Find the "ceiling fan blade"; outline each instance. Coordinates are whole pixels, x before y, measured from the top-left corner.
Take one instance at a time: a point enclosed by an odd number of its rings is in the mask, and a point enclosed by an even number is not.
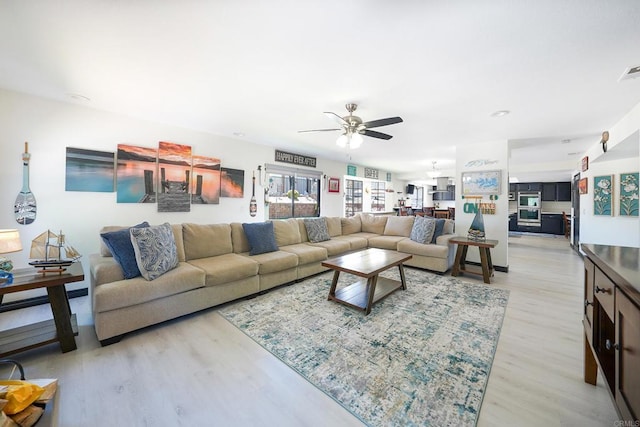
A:
[[[362,134],[370,137],[377,138],[387,140],[391,139],[392,137],[393,136],[383,133],[366,129],[363,130],[359,132]]]
[[[343,129],[336,128],[332,128],[334,129],[321,129],[303,130],[299,130],[298,133],[315,132],[334,131],[338,131]]]
[[[324,114],[336,121],[340,124],[343,125],[348,123],[342,118],[342,117],[335,113],[331,112],[324,112]]]
[[[366,122],[363,124],[368,128],[372,128],[390,125],[403,122],[402,118],[398,117],[392,117],[388,118],[382,119]]]

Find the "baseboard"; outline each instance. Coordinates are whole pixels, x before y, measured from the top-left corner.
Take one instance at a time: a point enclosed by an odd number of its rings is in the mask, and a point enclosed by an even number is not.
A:
[[[43,295],[41,296],[35,297],[3,303],[0,307],[0,313],[35,306],[49,303],[49,299],[47,295]],[[88,288],[83,288],[74,290],[67,291],[68,298],[70,299],[78,297],[87,296],[88,294]]]

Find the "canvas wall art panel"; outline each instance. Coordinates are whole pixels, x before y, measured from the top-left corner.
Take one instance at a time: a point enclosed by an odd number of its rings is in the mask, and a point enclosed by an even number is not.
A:
[[[594,215],[607,216],[613,216],[613,175],[605,175],[603,176],[595,176],[594,179]]]
[[[117,203],[156,203],[156,183],[155,176],[157,165],[157,149],[124,144],[118,144],[117,153],[116,179],[117,195]]]
[[[158,212],[190,212],[191,198],[190,194],[191,178],[192,150],[190,146],[166,142],[159,142],[158,151],[158,193],[157,197],[158,207]]]
[[[221,190],[220,197],[237,198],[242,198],[244,195],[244,170],[232,169],[223,167],[221,170]]]
[[[199,156],[193,155],[192,162],[193,178],[191,200],[191,204],[219,204],[221,181],[221,164],[220,159],[211,157]]]
[[[638,185],[639,181],[639,172],[635,172],[631,173],[624,173],[620,174],[620,216],[639,216],[639,189]]]
[[[66,147],[66,154],[65,185],[65,191],[100,192],[113,192],[115,184],[115,153],[78,148]]]

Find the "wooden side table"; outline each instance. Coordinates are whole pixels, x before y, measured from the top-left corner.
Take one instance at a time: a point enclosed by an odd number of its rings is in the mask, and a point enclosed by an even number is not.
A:
[[[472,240],[466,237],[454,237],[449,240],[449,244],[457,244],[458,246],[454,263],[452,270],[452,276],[459,276],[460,272],[482,275],[485,283],[490,283],[490,277],[493,276],[494,271],[490,253],[490,249],[495,247],[500,242],[497,240],[486,240],[480,241]],[[481,272],[470,270],[467,268],[466,259],[468,248],[470,246],[475,246],[479,248],[481,263]]]
[[[15,274],[13,284],[0,284],[0,305],[5,294],[20,292],[40,288],[46,288],[53,315],[53,319],[0,332],[0,358],[51,343],[59,342],[62,353],[75,350],[77,346],[74,338],[78,333],[77,323],[75,314],[71,314],[67,293],[65,288],[65,284],[84,280],[82,265],[77,261],[60,274],[40,274],[35,269],[26,274]]]

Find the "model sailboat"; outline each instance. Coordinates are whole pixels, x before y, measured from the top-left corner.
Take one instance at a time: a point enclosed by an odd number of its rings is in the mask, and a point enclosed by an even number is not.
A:
[[[28,263],[37,268],[41,269],[40,273],[53,272],[62,272],[68,266],[79,259],[81,255],[77,250],[68,244],[62,231],[58,235],[48,230],[35,237],[32,241],[30,252],[30,258],[36,260]],[[63,252],[66,258],[63,258]]]

